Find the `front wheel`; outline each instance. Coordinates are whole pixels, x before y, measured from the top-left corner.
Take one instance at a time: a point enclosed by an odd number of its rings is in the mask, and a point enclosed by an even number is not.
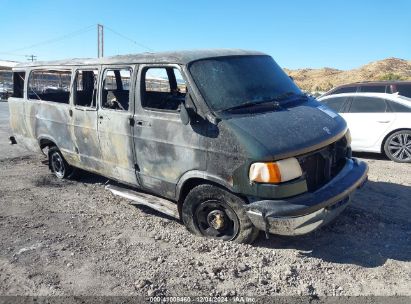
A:
[[[51,147],[48,152],[49,162],[49,167],[50,169],[57,178],[61,179],[68,178],[72,177],[75,172],[75,168],[69,165],[66,161],[61,153],[57,147]]]
[[[254,227],[247,215],[243,207],[245,203],[241,198],[227,191],[213,185],[205,184],[196,187],[191,190],[185,199],[182,209],[182,219],[188,230],[194,234],[210,238],[228,241],[233,241],[239,243],[252,243],[258,235],[258,229]]]
[[[411,130],[400,130],[390,135],[385,142],[384,147],[384,151],[387,157],[396,162],[405,163],[411,163]]]

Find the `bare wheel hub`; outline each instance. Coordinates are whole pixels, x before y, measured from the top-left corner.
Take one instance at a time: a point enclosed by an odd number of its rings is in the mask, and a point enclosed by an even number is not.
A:
[[[224,228],[225,224],[225,215],[223,211],[219,210],[214,210],[210,212],[207,217],[207,221],[210,226],[217,230],[220,230]]]

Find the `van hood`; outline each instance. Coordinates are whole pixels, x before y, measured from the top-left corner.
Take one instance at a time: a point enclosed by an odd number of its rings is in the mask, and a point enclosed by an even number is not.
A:
[[[245,150],[248,151],[250,158],[261,160],[274,160],[298,155],[321,148],[337,140],[343,136],[348,128],[343,118],[322,104],[315,100],[310,100],[295,106],[282,109],[282,110],[259,113],[233,114],[229,116],[222,117],[222,121],[236,136]]]

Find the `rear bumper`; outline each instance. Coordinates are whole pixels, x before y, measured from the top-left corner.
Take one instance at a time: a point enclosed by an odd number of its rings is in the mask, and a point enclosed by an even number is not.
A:
[[[298,235],[308,233],[331,221],[347,207],[349,203],[354,191],[365,183],[367,178],[368,166],[363,162],[356,159],[347,159],[346,163],[342,170],[328,183],[313,193],[308,193],[287,199],[281,200],[264,200],[252,202],[246,206],[246,212],[253,224],[259,229],[270,233],[284,235]]]

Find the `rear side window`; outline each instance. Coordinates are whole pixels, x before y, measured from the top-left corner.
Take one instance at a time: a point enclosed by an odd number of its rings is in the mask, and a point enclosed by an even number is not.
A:
[[[332,91],[332,94],[337,94],[348,93],[352,93],[357,92],[357,87],[355,86],[351,86],[353,87],[344,87],[337,89],[334,91]]]
[[[354,97],[351,105],[349,111],[351,113],[381,113],[386,112],[387,108],[387,104],[386,104],[385,100],[379,98],[365,97],[360,96],[358,97]]]
[[[14,72],[13,75],[13,93],[12,97],[21,98],[25,97],[24,96],[24,90],[25,76],[25,72]]]
[[[76,78],[74,84],[74,104],[80,106],[90,107],[95,108],[96,106],[97,81],[98,77],[98,69],[92,70],[78,70],[76,73]]]
[[[143,73],[142,81],[145,81],[142,85],[142,106],[145,108],[169,111],[178,111],[180,104],[184,102],[187,89],[186,83],[178,69],[172,67],[156,68],[147,68]]]
[[[132,72],[132,68],[120,68],[118,69],[109,69],[105,70],[103,78],[103,86],[102,107],[108,109],[124,111],[128,111],[129,107],[130,83]]]
[[[374,86],[360,86],[360,91],[362,92],[379,93],[385,93],[386,91],[386,86],[384,85],[378,86],[380,85],[376,85]]]
[[[70,99],[70,94],[71,70],[35,70],[30,73],[28,84],[28,98],[34,100],[40,100],[68,104]]]
[[[345,97],[336,97],[332,98],[329,98],[325,100],[321,101],[334,111],[338,113],[341,112],[342,112],[343,106],[347,98]]]
[[[411,98],[411,85],[405,84],[401,85],[401,84],[397,85],[396,86],[397,90],[399,95],[405,96],[406,97]]]
[[[403,112],[411,112],[411,107],[408,107],[398,103],[389,100],[385,101],[388,103],[390,108],[391,108],[392,112],[402,113]]]

